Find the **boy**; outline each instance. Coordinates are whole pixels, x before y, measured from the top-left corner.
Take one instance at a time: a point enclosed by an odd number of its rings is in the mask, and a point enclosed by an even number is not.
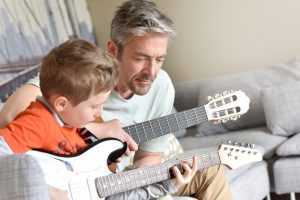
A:
[[[75,40],[70,40],[53,49],[42,61],[40,75],[40,84],[42,95],[14,120],[4,128],[0,130],[0,137],[14,153],[23,153],[32,149],[39,149],[44,150],[62,155],[72,155],[88,146],[80,136],[78,129],[95,120],[100,114],[104,102],[107,98],[118,80],[118,70],[111,59],[104,55],[100,49],[94,45],[84,40],[77,39]],[[194,159],[192,170],[187,164],[183,163],[185,172],[182,176],[175,166],[174,171],[176,178],[162,183],[154,184],[145,189],[140,188],[142,198],[156,197],[175,190],[184,184],[190,181],[196,171],[197,167],[196,161]],[[130,194],[127,197],[124,192],[124,198],[129,198]],[[109,198],[113,199],[113,196]]]

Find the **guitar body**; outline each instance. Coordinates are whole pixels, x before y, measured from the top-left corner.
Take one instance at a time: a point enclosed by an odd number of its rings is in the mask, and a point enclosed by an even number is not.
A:
[[[70,200],[98,200],[104,197],[160,181],[169,179],[169,166],[161,171],[159,170],[161,166],[151,167],[133,170],[114,174],[109,170],[108,165],[126,152],[127,145],[118,139],[110,138],[99,140],[94,136],[95,142],[91,146],[80,153],[70,156],[64,156],[38,151],[29,151],[28,153],[36,158],[44,172],[46,183],[49,185],[68,192]],[[123,128],[138,144],[166,134],[173,132],[207,121],[222,122],[224,123],[229,120],[235,120],[242,114],[246,113],[249,108],[249,99],[242,91],[237,91],[217,95],[206,105],[162,117],[144,122],[128,126]],[[200,165],[204,158],[208,158],[205,163],[209,164],[205,167],[221,163],[227,164],[234,163],[231,166],[235,167],[239,157],[246,157],[246,164],[249,157],[253,156],[252,161],[261,160],[261,154],[254,150],[252,156],[251,150],[246,148],[242,149],[231,146],[226,146],[222,145],[218,154],[213,153],[209,156],[202,157]],[[93,134],[86,131],[87,137],[93,136]]]
[[[122,155],[126,150],[127,146],[119,140],[112,138],[108,138],[103,140],[99,140],[84,151],[76,155],[70,156],[61,156],[49,153],[34,150],[26,153],[36,158],[44,173],[47,184],[64,191],[68,191],[70,200],[80,200],[85,199],[96,200],[100,199],[97,194],[94,182],[96,177],[108,175],[112,173],[108,167],[110,160],[114,160]]]

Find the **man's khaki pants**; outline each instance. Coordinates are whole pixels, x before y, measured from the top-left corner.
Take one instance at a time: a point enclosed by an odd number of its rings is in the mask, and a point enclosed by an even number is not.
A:
[[[179,196],[191,196],[200,200],[230,200],[233,198],[232,197],[227,179],[226,180],[224,166],[221,165],[217,165],[206,169],[202,171],[197,171],[197,172],[191,181],[191,182],[179,189],[179,191],[174,195]]]

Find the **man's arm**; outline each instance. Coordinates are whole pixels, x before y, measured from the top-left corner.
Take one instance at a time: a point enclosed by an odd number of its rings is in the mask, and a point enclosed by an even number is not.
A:
[[[36,97],[41,95],[40,89],[37,87],[31,84],[26,84],[21,87],[15,92],[10,96],[4,105],[0,113],[0,128],[4,127],[5,126],[13,120],[17,115],[23,111],[29,106],[32,101],[35,101]]]
[[[25,110],[29,106],[32,101],[35,101],[36,97],[42,95],[39,87],[35,85],[31,84],[25,84],[14,92],[8,99],[0,112],[0,128],[2,128],[15,119],[17,115]],[[129,149],[134,151],[137,150],[137,145],[129,135],[122,129],[121,124],[117,121],[113,121],[111,122],[95,123],[88,125],[88,129],[95,133],[98,138],[113,137],[117,138],[128,143]]]

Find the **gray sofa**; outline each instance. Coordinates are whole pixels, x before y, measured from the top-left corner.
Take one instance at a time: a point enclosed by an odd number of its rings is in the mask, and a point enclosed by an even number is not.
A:
[[[227,174],[233,195],[235,200],[255,200],[270,199],[269,195],[271,191],[279,194],[286,193],[291,193],[291,199],[294,199],[294,193],[300,191],[300,171],[300,150],[300,135],[296,135],[300,130],[300,125],[296,119],[298,112],[296,106],[300,104],[300,81],[300,65],[296,61],[285,64],[277,65],[262,69],[218,77],[212,79],[191,81],[175,82],[176,93],[175,106],[178,111],[189,109],[207,103],[207,97],[226,90],[233,89],[241,89],[249,96],[251,100],[249,112],[236,121],[230,121],[224,124],[214,124],[210,122],[204,123],[181,132],[177,136],[184,149],[186,150],[216,146],[229,140],[242,142],[253,143],[264,149],[264,160],[260,162],[249,164],[235,170],[228,170]],[[40,170],[33,159],[28,156],[11,155],[0,158],[0,200],[7,199],[45,199],[48,192],[45,188],[45,184]],[[12,186],[8,185],[6,168],[10,165],[22,166],[17,163],[31,163],[31,167],[20,167],[15,170],[19,174],[21,182]],[[29,177],[32,172],[32,168],[36,171],[35,178],[40,175],[40,179],[34,181]],[[7,163],[7,159],[14,160],[12,164]],[[33,196],[31,191],[38,192]],[[25,196],[29,190],[29,195]]]
[[[236,90],[241,89],[250,97],[251,101],[249,111],[238,120],[216,125],[210,122],[204,123],[192,128],[188,129],[185,135],[179,136],[179,140],[185,150],[215,146],[228,140],[253,143],[264,149],[264,161],[247,165],[236,170],[232,170],[227,173],[234,199],[253,200],[257,200],[265,198],[270,198],[270,192],[274,192],[278,194],[290,193],[290,198],[295,200],[295,192],[300,192],[300,155],[300,133],[300,120],[298,121],[300,113],[300,81],[300,63],[296,60],[290,62],[252,71],[217,77],[212,79],[192,81],[175,82],[176,94],[175,107],[179,111],[206,104],[207,102],[207,96],[212,96],[216,93],[220,93],[225,90]]]

